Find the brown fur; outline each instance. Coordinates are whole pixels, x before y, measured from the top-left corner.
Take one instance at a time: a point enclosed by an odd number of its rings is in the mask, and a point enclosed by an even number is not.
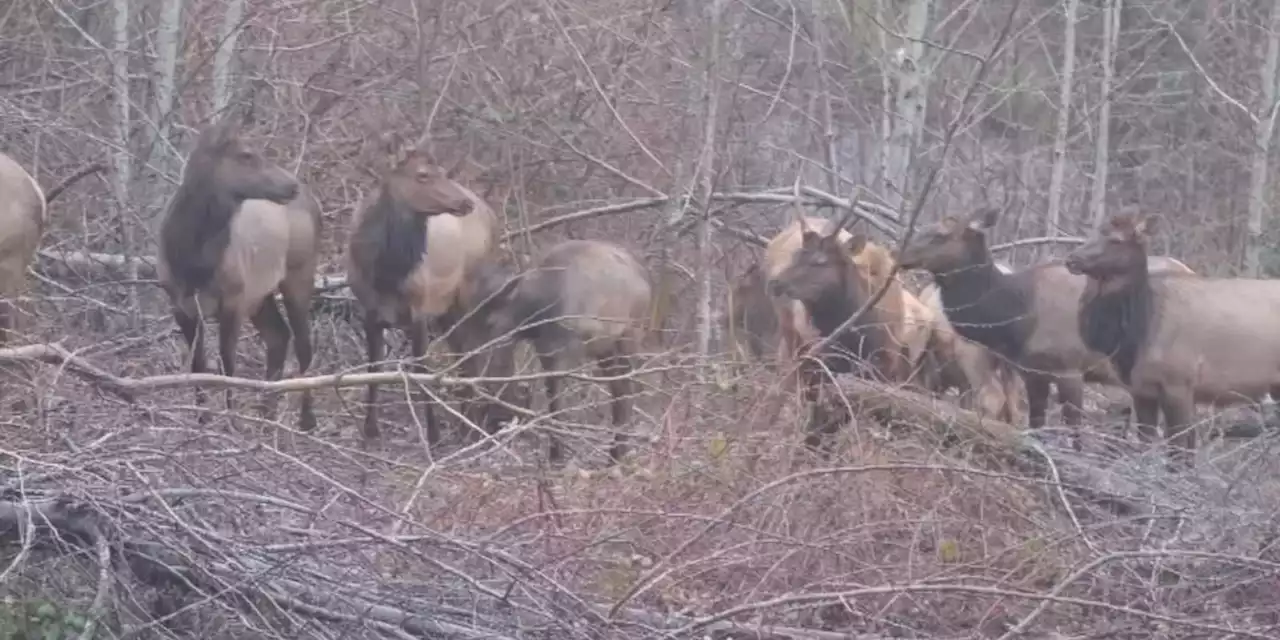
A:
[[[391,167],[383,176],[378,189],[365,200],[354,217],[346,256],[351,289],[365,310],[364,326],[369,372],[377,371],[385,352],[384,331],[395,326],[407,331],[414,360],[419,362],[426,355],[429,332],[449,330],[446,339],[452,349],[465,354],[480,345],[471,320],[455,325],[465,314],[459,295],[466,277],[497,247],[498,218],[491,208],[470,190],[451,179],[433,159],[417,148],[407,149],[398,137],[391,137]],[[510,372],[511,353],[499,350],[467,358],[463,364],[468,375],[479,375],[482,369],[500,375]],[[365,439],[377,438],[380,432],[376,404],[379,385],[370,384],[366,393],[367,410],[363,430]],[[429,445],[439,441],[439,430],[430,399],[422,398]],[[471,415],[492,432],[502,417],[495,413],[484,417]]]
[[[46,202],[44,193],[31,175],[20,165],[7,155],[0,153],[0,347],[12,343],[19,325],[19,315],[15,302],[27,289],[27,269],[34,259],[39,246],[46,216]]]
[[[205,129],[190,154],[181,184],[160,224],[159,279],[170,299],[174,316],[192,353],[191,371],[196,374],[206,370],[204,350],[204,317],[217,319],[223,374],[235,376],[236,345],[244,319],[251,319],[267,346],[266,379],[275,380],[282,376],[292,332],[300,375],[308,370],[313,354],[310,326],[310,307],[314,278],[317,245],[321,222],[318,204],[293,175],[273,164],[243,142],[230,122]],[[316,425],[310,392],[302,393],[300,428],[310,430]],[[281,293],[286,311],[283,318],[273,298],[277,290]],[[264,416],[274,416],[274,402],[263,408]],[[228,410],[233,410],[231,391],[227,391]],[[197,389],[197,404],[204,403],[203,393]]]
[[[1166,437],[1174,438],[1182,455],[1196,447],[1196,435],[1191,425],[1196,403],[1224,406],[1261,400],[1267,394],[1280,398],[1280,342],[1275,329],[1275,318],[1280,317],[1280,280],[1158,275],[1151,269],[1147,254],[1148,218],[1117,214],[1101,230],[1099,236],[1070,254],[1066,263],[1071,272],[1088,276],[1088,287],[1080,298],[1079,332],[1085,343],[1108,355],[1132,396],[1140,433],[1149,438],[1163,413]]]
[[[889,344],[897,347],[883,363],[882,372],[886,379],[896,382],[906,382],[910,377],[913,363],[909,355],[909,331],[904,323],[904,289],[896,277],[875,307],[878,319],[889,327]],[[794,362],[802,345],[819,337],[803,304],[795,300],[774,300],[779,336],[777,348],[777,362],[782,363]],[[766,280],[775,279],[791,262],[793,257],[801,248],[804,228],[815,230],[827,229],[831,221],[814,217],[806,217],[792,222],[775,236],[766,247],[763,265]],[[893,270],[894,262],[888,250],[867,241],[854,256],[858,276],[869,294],[884,284]],[[851,233],[842,229],[838,236],[841,243],[849,243],[853,237]]]
[[[783,303],[776,306],[782,310],[792,306],[784,302],[793,301],[803,304],[803,315],[818,336],[830,336],[870,299],[869,278],[853,258],[865,249],[866,237],[861,234],[844,237],[843,228],[851,216],[847,215],[819,233],[800,223],[801,241],[799,248],[776,276],[771,277],[767,285],[770,296]],[[794,379],[802,387],[805,403],[813,412],[806,443],[813,448],[823,444],[822,434],[834,432],[842,420],[825,415],[826,408],[820,398],[826,376],[823,369],[836,373],[855,373],[892,380],[905,378],[901,371],[907,364],[888,327],[880,318],[878,307],[869,307],[858,323],[836,336],[820,356],[821,366],[809,357],[801,361]]]
[[[545,373],[565,371],[572,353],[598,362],[602,374],[616,379],[610,381],[613,427],[621,429],[631,421],[635,383],[631,376],[636,366],[635,360],[647,331],[653,295],[649,274],[643,264],[624,248],[608,242],[596,240],[566,240],[552,247],[527,271],[516,276],[493,264],[483,266],[473,284],[477,318],[483,318],[491,336],[507,335],[532,343]],[[552,375],[545,378],[549,412],[554,415],[560,411],[560,376]],[[610,451],[611,460],[618,461],[626,452],[625,437],[619,432]],[[559,439],[552,435],[549,456],[553,463],[564,459]]]
[[[984,346],[1019,366],[1026,385],[1030,428],[1038,428],[1044,425],[1050,385],[1056,385],[1065,423],[1078,431],[1085,381],[1117,386],[1119,379],[1104,355],[1086,348],[1077,331],[1078,301],[1086,286],[1085,278],[1071,274],[1061,263],[1048,263],[1007,275],[999,272],[993,264],[986,243],[986,232],[996,223],[997,211],[984,209],[967,218],[948,217],[917,231],[899,259],[904,268],[918,268],[931,272],[940,287],[947,318],[958,334]],[[1078,434],[1073,440],[1079,448]]]

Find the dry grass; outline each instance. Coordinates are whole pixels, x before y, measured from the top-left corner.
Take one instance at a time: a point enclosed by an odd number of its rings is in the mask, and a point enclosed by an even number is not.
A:
[[[586,406],[554,422],[544,417],[518,426],[481,445],[428,451],[397,391],[388,390],[387,440],[366,450],[357,438],[359,389],[320,393],[321,432],[301,435],[283,423],[257,423],[249,413],[234,430],[221,415],[200,428],[189,391],[156,393],[131,407],[45,367],[31,390],[42,405],[4,423],[5,501],[24,505],[55,497],[94,518],[121,559],[136,558],[140,547],[187,566],[192,585],[178,587],[125,562],[110,573],[111,591],[98,611],[100,638],[139,633],[167,637],[424,637],[432,630],[421,618],[400,625],[389,612],[403,612],[454,626],[433,629],[448,637],[662,637],[693,637],[696,629],[754,637],[823,638],[823,631],[872,637],[996,637],[1026,620],[1028,636],[1222,637],[1228,627],[1247,638],[1276,635],[1275,483],[1271,436],[1212,444],[1194,474],[1170,475],[1154,454],[1097,431],[1079,456],[1046,433],[1044,448],[1065,478],[1078,468],[1142,511],[1118,513],[1089,494],[1020,467],[974,456],[964,442],[940,443],[924,429],[886,429],[865,416],[843,431],[834,457],[824,461],[797,447],[801,437],[793,410],[777,425],[762,424],[760,400],[773,375],[759,369],[731,379],[723,362],[703,368],[669,358],[656,360],[640,405],[642,439],[630,459],[616,469],[603,466],[606,430],[583,429],[604,419],[599,389],[576,393]],[[11,602],[51,602],[89,616],[100,582],[95,559],[67,540],[7,553],[4,591]],[[183,346],[159,316],[113,342],[100,340],[85,356],[107,370],[134,375],[178,370]],[[342,321],[321,320],[322,372],[360,364],[355,332]],[[563,470],[543,466],[541,428],[595,435],[571,441],[575,457]],[[260,348],[251,336],[242,343],[247,376],[261,375]],[[786,627],[758,633],[745,628],[760,624]]]

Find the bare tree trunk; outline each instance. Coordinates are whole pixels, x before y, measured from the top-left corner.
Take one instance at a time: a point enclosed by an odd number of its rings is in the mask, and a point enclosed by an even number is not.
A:
[[[156,125],[145,157],[154,166],[154,170],[162,176],[177,173],[178,164],[169,138],[171,127],[176,88],[177,58],[181,36],[183,0],[169,0],[162,5],[155,34],[156,54],[153,70],[154,94],[152,106],[152,121]],[[148,215],[155,215],[165,208],[168,195],[165,179],[151,181],[147,199],[150,205]],[[137,289],[131,286],[128,291],[130,308],[138,308]],[[140,279],[137,262],[130,262],[127,276],[134,280]]]
[[[1269,156],[1277,111],[1277,69],[1280,56],[1280,0],[1272,5],[1270,20],[1270,30],[1267,49],[1260,72],[1261,77],[1262,107],[1255,122],[1255,144],[1252,156],[1249,197],[1248,236],[1246,241],[1245,260],[1246,275],[1258,278],[1261,274],[1261,250],[1263,242],[1264,220],[1268,217],[1267,188],[1269,180]]]
[[[886,52],[891,62],[896,65],[896,88],[891,131],[886,131],[885,194],[891,207],[900,211],[908,193],[911,161],[922,134],[927,104],[927,69],[924,40],[929,25],[932,0],[912,0],[907,9],[907,17],[901,47],[894,52]]]
[[[698,170],[700,178],[701,201],[703,210],[700,223],[698,249],[698,270],[700,281],[698,312],[698,353],[707,357],[710,353],[712,331],[716,324],[713,320],[712,287],[711,225],[710,217],[716,174],[716,156],[715,149],[719,102],[718,69],[722,36],[722,24],[724,0],[712,0],[708,28],[707,57],[704,74],[704,99],[705,115],[703,141]]]
[[[129,74],[129,46],[130,0],[114,0],[113,5],[112,53],[111,60],[116,112],[114,125],[115,151],[114,156],[113,189],[117,207],[117,218],[123,255],[134,256],[136,251],[129,214],[130,190],[132,179],[132,165],[129,147],[129,137],[131,121]],[[128,287],[132,326],[137,327],[140,320],[136,289]],[[136,281],[136,269],[131,269],[130,274]]]
[[[235,56],[236,46],[244,11],[244,0],[228,0],[219,36],[218,45],[214,57],[213,77],[214,103],[214,113],[221,113],[231,103],[231,93],[234,87],[232,80],[232,66]]]
[[[822,138],[826,164],[826,172],[828,191],[834,195],[838,195],[840,170],[836,148],[836,133],[833,123],[831,100],[827,85],[825,43],[826,39],[825,22],[821,2],[814,0],[811,5],[814,35],[818,97],[822,111],[820,121],[823,127]]]
[[[1080,0],[1067,0],[1065,21],[1063,51],[1063,64],[1060,81],[1060,107],[1057,120],[1057,126],[1053,149],[1053,159],[1046,227],[1046,236],[1056,237],[1060,228],[1063,185],[1065,176],[1066,149],[1070,123],[1070,111],[1073,98],[1073,82],[1076,47],[1076,25]]]
[[[1098,118],[1098,131],[1095,149],[1093,190],[1091,200],[1092,227],[1096,231],[1100,228],[1105,216],[1107,187],[1109,168],[1109,142],[1112,96],[1115,66],[1115,50],[1119,34],[1122,11],[1122,0],[1107,0],[1103,12],[1103,45],[1102,54],[1103,76],[1100,89],[1101,101]]]

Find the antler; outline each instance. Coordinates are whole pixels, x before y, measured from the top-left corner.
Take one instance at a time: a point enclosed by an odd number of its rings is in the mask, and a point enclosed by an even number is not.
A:
[[[850,220],[857,217],[857,207],[861,193],[861,186],[855,189],[848,209],[839,219],[826,235],[830,236],[837,234],[844,229],[850,224]]]

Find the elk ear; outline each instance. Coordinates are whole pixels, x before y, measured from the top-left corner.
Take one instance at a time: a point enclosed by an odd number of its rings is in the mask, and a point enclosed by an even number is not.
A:
[[[866,234],[860,233],[852,234],[848,240],[844,243],[846,250],[852,255],[857,255],[861,253],[866,246],[868,240]]]
[[[998,221],[1000,213],[999,209],[991,208],[985,208],[977,211],[971,215],[967,226],[974,231],[984,232],[994,227]]]
[[[380,137],[380,146],[387,163],[393,168],[399,165],[406,156],[406,144],[402,135],[396,131],[389,131],[383,133]]]

